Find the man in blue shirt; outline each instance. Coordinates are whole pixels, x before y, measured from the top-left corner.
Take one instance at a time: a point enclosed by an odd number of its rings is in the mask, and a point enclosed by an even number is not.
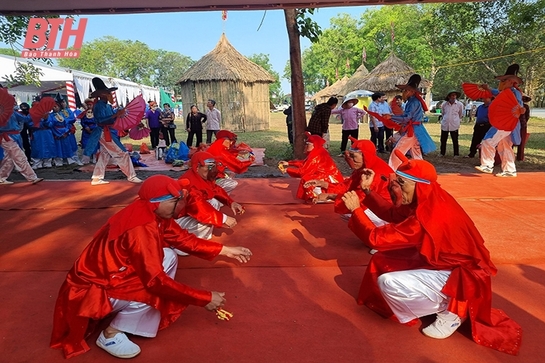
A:
[[[373,142],[379,153],[385,153],[384,140],[385,128],[383,123],[379,120],[372,116],[370,116],[370,122],[369,124],[371,136],[370,140]],[[389,105],[386,101],[385,93],[380,92],[376,92],[371,96],[373,101],[369,106],[369,110],[382,115],[392,115],[393,113]]]
[[[479,145],[490,128],[491,127],[488,116],[488,111],[492,98],[484,98],[483,101],[484,103],[477,108],[476,115],[476,124],[475,122],[472,138],[469,155],[465,156],[468,158],[473,158],[476,154],[477,150],[477,146]]]

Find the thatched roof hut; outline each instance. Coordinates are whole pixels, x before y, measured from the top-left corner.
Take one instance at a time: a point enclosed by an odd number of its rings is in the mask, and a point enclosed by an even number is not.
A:
[[[369,75],[369,71],[367,69],[364,64],[363,64],[358,67],[358,68],[351,77],[350,77],[345,85],[344,89],[342,91],[343,95],[345,95],[353,91],[359,90],[359,84],[364,81],[367,76]]]
[[[181,94],[184,116],[190,112],[190,106],[194,104],[202,111],[206,110],[207,99],[215,99],[217,107],[222,114],[222,128],[234,131],[248,131],[265,130],[269,128],[270,107],[269,96],[269,84],[276,80],[262,67],[250,61],[236,50],[229,42],[223,33],[215,48],[203,57],[184,73],[178,82],[182,89]]]
[[[396,86],[396,84],[406,84],[410,76],[415,73],[414,69],[409,66],[402,60],[392,53],[391,53],[389,57],[372,70],[362,81],[358,83],[356,89],[363,89],[375,92],[384,92],[389,100],[390,99],[397,94],[402,93]],[[421,88],[428,88],[429,82],[423,79],[420,84]]]
[[[349,79],[346,75],[342,79],[338,80],[330,86],[323,89],[316,93],[311,99],[317,103],[322,103],[327,101],[331,97],[340,97],[344,96],[344,90],[345,86]]]

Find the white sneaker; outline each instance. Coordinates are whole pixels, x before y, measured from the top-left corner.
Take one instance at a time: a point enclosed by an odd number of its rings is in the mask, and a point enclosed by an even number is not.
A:
[[[136,177],[129,178],[127,179],[129,182],[138,184],[143,182],[142,180],[135,176]]]
[[[497,177],[502,177],[506,178],[513,177],[517,177],[517,173],[515,172],[504,171],[494,175]]]
[[[132,358],[138,355],[141,351],[140,347],[134,343],[129,340],[125,333],[119,332],[113,338],[106,339],[103,332],[101,332],[96,342],[97,346],[103,349],[110,354],[116,357],[121,358]]]
[[[493,168],[487,167],[489,166],[485,166],[479,165],[481,166],[475,166],[475,170],[476,169],[484,173],[491,174],[493,173]]]
[[[423,334],[429,337],[437,339],[444,339],[450,337],[461,325],[463,321],[459,316],[450,312],[446,311],[444,312],[437,313],[437,317],[435,321],[431,324],[422,330]]]
[[[10,185],[15,183],[7,180],[4,180],[0,179],[0,185]]]
[[[109,184],[109,182],[103,179],[92,179],[91,184],[91,185],[95,186],[98,185]]]

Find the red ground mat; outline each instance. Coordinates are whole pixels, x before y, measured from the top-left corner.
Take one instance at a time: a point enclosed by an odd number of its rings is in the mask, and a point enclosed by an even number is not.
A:
[[[142,354],[133,361],[144,362],[376,362],[443,363],[502,362],[542,363],[542,344],[545,334],[545,247],[542,242],[545,193],[545,173],[526,175],[522,173],[515,179],[501,179],[487,176],[467,177],[455,175],[440,175],[440,183],[458,199],[481,231],[500,271],[493,279],[493,306],[504,310],[524,328],[523,343],[517,358],[472,343],[466,325],[448,339],[440,341],[427,338],[419,332],[418,326],[409,328],[384,319],[368,309],[356,304],[355,297],[370,256],[367,249],[346,227],[346,223],[333,213],[331,205],[306,205],[292,197],[299,181],[292,179],[241,179],[232,196],[247,208],[233,230],[217,229],[212,239],[228,245],[243,245],[252,249],[254,257],[246,266],[223,258],[210,262],[191,257],[180,258],[177,280],[195,287],[226,292],[226,309],[235,315],[230,322],[221,322],[203,308],[190,307],[177,322],[153,339],[135,337],[134,341],[142,347]],[[55,297],[67,271],[100,226],[117,211],[134,199],[139,186],[122,181],[114,181],[99,188],[91,188],[88,181],[47,182],[34,186],[19,184],[0,188],[0,219],[4,228],[0,237],[0,362],[63,362],[62,352],[48,348]],[[92,351],[69,361],[76,362],[119,362],[94,345],[97,333],[88,339]],[[519,180],[524,187],[512,184],[514,180]]]

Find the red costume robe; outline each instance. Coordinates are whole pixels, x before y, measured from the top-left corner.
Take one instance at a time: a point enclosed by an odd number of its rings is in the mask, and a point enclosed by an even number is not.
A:
[[[253,162],[252,160],[242,161],[238,159],[236,155],[230,152],[228,147],[223,144],[225,140],[223,137],[214,141],[205,151],[213,155],[217,162],[222,164],[230,170],[237,174],[241,174],[247,171],[250,166]],[[218,164],[218,169],[222,174],[223,172]]]
[[[338,169],[335,163],[327,150],[323,148],[323,138],[321,142],[313,142],[314,148],[310,151],[305,160],[299,160],[289,161],[290,168],[286,168],[286,172],[292,177],[301,178],[296,197],[305,200],[312,199],[316,197],[313,191],[314,187],[305,188],[304,185],[307,181],[315,179],[325,181],[331,184],[341,183],[344,179],[343,175]]]
[[[185,210],[186,214],[194,218],[199,222],[205,224],[210,224],[220,228],[223,224],[223,213],[215,209],[207,200],[214,198],[225,205],[230,206],[234,202],[223,188],[218,185],[213,181],[205,180],[198,174],[197,169],[199,162],[202,162],[211,155],[207,153],[198,153],[192,159],[192,168],[180,177],[190,181],[190,189],[187,204]]]
[[[420,269],[441,270],[452,270],[451,275],[441,291],[450,298],[448,310],[464,318],[468,313],[471,323],[473,340],[479,344],[510,354],[516,355],[520,347],[522,328],[501,310],[491,308],[491,276],[496,274],[496,268],[490,260],[489,253],[480,234],[469,217],[450,194],[441,189],[438,183],[433,182],[429,185],[417,183],[416,190],[416,204],[411,215],[401,222],[393,223],[377,228],[370,221],[360,207],[354,211],[348,225],[351,230],[367,245],[379,251],[372,257],[363,279],[358,298],[358,303],[363,304],[385,317],[393,317],[393,313],[384,299],[377,284],[377,277],[386,272]],[[383,213],[388,213],[388,204],[372,191],[366,198],[365,205],[385,206]],[[380,214],[380,210],[372,209],[376,214]]]
[[[350,177],[338,184],[331,185],[327,193],[337,194],[334,205],[335,212],[341,214],[346,214],[350,213],[342,200],[342,196],[349,191],[355,191],[362,203],[366,196],[360,186],[362,173],[364,168],[370,169],[374,171],[376,175],[373,181],[370,189],[376,192],[389,201],[390,197],[388,190],[388,178],[394,171],[390,168],[386,162],[376,155],[376,147],[370,140],[358,140],[353,142],[352,148],[356,148],[362,152],[364,160],[364,165],[359,169],[354,170]]]
[[[63,349],[66,359],[88,351],[89,347],[85,340],[99,320],[107,316],[112,310],[109,298],[140,302],[150,305],[161,312],[161,321],[158,329],[165,328],[176,320],[189,304],[203,306],[211,302],[211,292],[192,288],[170,278],[163,270],[162,262],[164,255],[163,248],[171,246],[199,257],[211,260],[221,252],[223,245],[198,238],[184,230],[172,219],[162,219],[153,212],[152,203],[141,200],[137,200],[113,216],[97,233],[70,270],[65,281],[61,287],[55,306],[51,348]]]

